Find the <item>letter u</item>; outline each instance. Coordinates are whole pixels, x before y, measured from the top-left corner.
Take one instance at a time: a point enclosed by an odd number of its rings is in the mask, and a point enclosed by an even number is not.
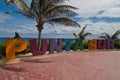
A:
[[[36,39],[30,39],[30,49],[33,55],[35,56],[40,55],[44,55],[47,50],[48,46],[47,45],[47,39],[42,39],[41,44],[42,42],[41,46],[41,50],[39,50],[41,51],[37,50],[36,43]]]

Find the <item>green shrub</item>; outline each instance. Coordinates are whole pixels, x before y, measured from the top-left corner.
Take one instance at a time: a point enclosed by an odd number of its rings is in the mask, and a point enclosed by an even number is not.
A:
[[[62,42],[62,50],[65,50],[66,48],[66,43],[64,42]]]
[[[71,42],[71,49],[74,50],[75,42]]]
[[[115,44],[115,48],[120,49],[120,40],[118,41],[116,41]]]
[[[82,43],[84,47],[84,49],[88,49],[88,41],[83,41]]]
[[[88,42],[87,41],[83,41],[82,44],[84,47],[84,49],[88,49]],[[71,42],[71,49],[74,50],[75,44],[75,42]]]
[[[17,52],[16,55],[29,53],[30,51],[30,43],[28,41],[27,46],[27,48],[25,50],[21,52]]]
[[[5,58],[6,54],[6,44],[4,43],[0,43],[0,56],[4,56]]]

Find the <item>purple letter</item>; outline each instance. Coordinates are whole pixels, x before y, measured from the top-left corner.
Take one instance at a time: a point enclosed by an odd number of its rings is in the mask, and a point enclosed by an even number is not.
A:
[[[42,42],[41,48],[42,46],[41,51],[38,51],[36,45],[36,39],[30,39],[30,49],[31,51],[34,56],[38,55],[42,55],[45,54],[46,50],[47,52],[47,40],[46,39],[42,39],[42,40],[41,44]]]
[[[54,53],[54,50],[57,50],[57,52],[62,52],[62,39],[58,39],[58,41],[57,43],[54,39],[50,39],[49,44],[49,53]]]
[[[114,49],[114,47],[115,41],[113,40],[107,40],[107,49]]]

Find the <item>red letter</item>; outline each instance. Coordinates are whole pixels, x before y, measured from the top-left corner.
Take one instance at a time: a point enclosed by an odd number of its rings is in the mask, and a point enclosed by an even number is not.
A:
[[[107,44],[106,45],[106,40],[97,40],[97,48],[100,49],[105,49]]]

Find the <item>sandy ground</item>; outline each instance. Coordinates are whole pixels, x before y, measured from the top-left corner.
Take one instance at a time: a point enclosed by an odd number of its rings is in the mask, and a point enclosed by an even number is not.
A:
[[[62,53],[58,53],[52,54],[51,55],[47,54],[42,56],[37,56],[33,57],[30,53],[26,55],[21,55],[17,56],[16,60],[5,65],[0,67],[0,80],[120,80],[120,51],[110,51],[106,50],[102,51],[97,50],[95,51],[89,51],[85,50],[87,51],[79,51],[75,52],[71,51],[67,53],[64,50]]]

